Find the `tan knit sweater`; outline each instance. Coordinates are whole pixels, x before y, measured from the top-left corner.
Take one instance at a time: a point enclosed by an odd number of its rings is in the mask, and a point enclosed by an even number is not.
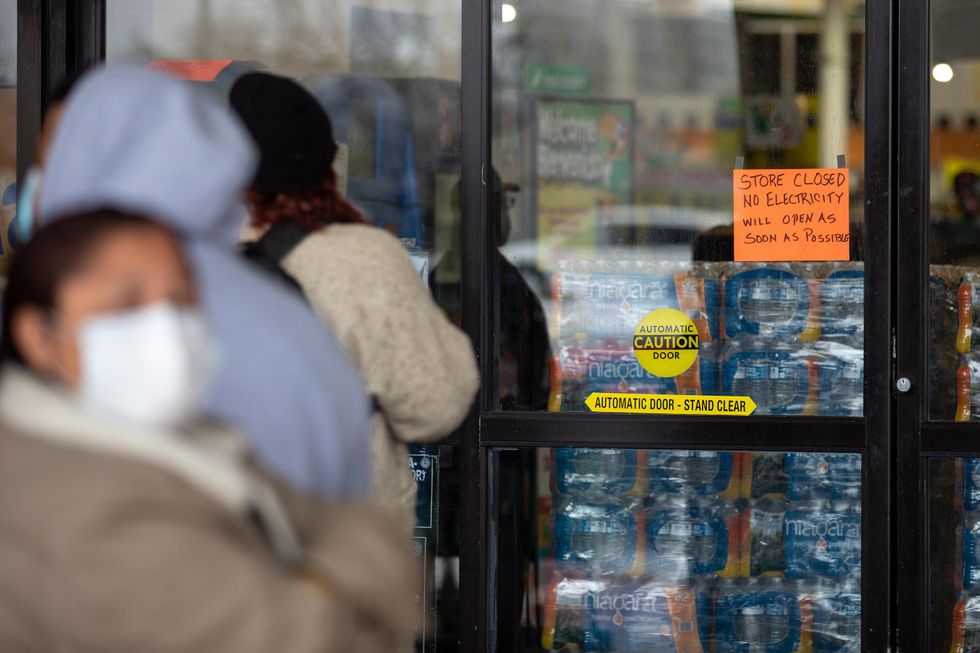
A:
[[[405,444],[431,442],[445,436],[462,422],[478,389],[478,375],[474,355],[468,337],[450,323],[430,295],[398,239],[378,228],[360,225],[334,225],[307,236],[283,261],[283,268],[298,281],[315,312],[329,324],[358,367],[368,392],[377,398],[384,418],[374,416],[372,437],[374,497],[382,507],[390,510],[407,528],[415,525],[415,482],[411,477]]]

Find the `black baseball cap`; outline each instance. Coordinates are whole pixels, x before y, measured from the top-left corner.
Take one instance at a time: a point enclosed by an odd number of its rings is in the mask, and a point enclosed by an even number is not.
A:
[[[492,191],[496,194],[500,194],[510,192],[520,192],[520,186],[514,183],[508,182],[503,182],[498,172],[495,167],[491,167],[491,185]]]

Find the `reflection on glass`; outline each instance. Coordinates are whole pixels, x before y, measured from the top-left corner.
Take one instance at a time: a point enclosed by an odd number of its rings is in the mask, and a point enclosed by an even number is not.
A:
[[[17,172],[16,159],[17,132],[16,125],[17,29],[17,3],[13,0],[0,0],[0,64],[0,274],[5,272],[15,239],[11,232],[11,224],[15,216],[18,192],[16,181]]]
[[[334,166],[340,190],[378,226],[400,237],[423,280],[429,283],[434,266],[445,271],[430,283],[436,300],[453,316],[459,315],[458,217],[450,197],[460,174],[460,3],[447,0],[415,0],[394,4],[372,0],[344,0],[328,3],[311,0],[107,0],[106,5],[107,59],[126,60],[159,68],[225,94],[239,76],[254,69],[291,76],[307,87],[328,112],[339,147]],[[451,501],[459,492],[451,447],[416,447],[406,461],[418,485],[418,527],[413,549],[422,561],[424,593],[418,604],[424,615],[421,650],[452,647],[459,638],[456,615],[459,544],[456,507]],[[0,104],[4,102],[5,71],[3,55],[12,39],[0,39]],[[0,131],[13,114],[0,105]],[[0,158],[0,182],[7,161]],[[0,139],[0,157],[6,144],[14,142]]]
[[[938,420],[979,421],[980,414],[980,338],[973,338],[980,304],[980,293],[975,293],[980,267],[980,133],[977,74],[980,69],[980,51],[971,35],[980,23],[975,7],[953,0],[935,0],[931,5],[931,36],[932,50],[930,100],[930,260],[930,306],[931,330],[929,376],[929,417]]]
[[[507,606],[521,605],[522,596],[502,593],[514,589],[498,580],[498,632],[536,643],[536,650],[574,650],[625,653],[654,651],[717,652],[763,651],[855,653],[860,650],[861,612],[861,464],[860,455],[691,451],[639,451],[615,449],[557,449],[537,451],[536,521],[534,550],[524,555],[507,519],[498,528],[499,578],[516,573],[507,564],[527,564],[532,583],[527,598],[533,609],[518,615]],[[501,495],[514,489],[509,483],[521,452],[501,452]],[[516,635],[505,619],[519,619],[522,634]],[[497,650],[518,650],[498,635]]]
[[[510,213],[510,238],[499,251],[522,276],[548,320],[549,347],[522,351],[535,360],[552,357],[550,410],[583,411],[588,394],[595,391],[688,394],[750,394],[764,415],[863,415],[863,156],[864,3],[733,0],[665,1],[530,0],[496,6],[493,12],[493,160],[505,183],[521,187]],[[733,263],[733,169],[836,167],[841,155],[850,169],[850,263]],[[698,364],[679,377],[657,375],[638,365],[631,340],[640,318],[656,308],[680,309],[699,325]],[[506,343],[501,335],[501,377],[505,376]],[[509,295],[501,274],[501,299]],[[510,408],[501,391],[500,409]],[[806,206],[788,211],[806,215]],[[508,323],[501,305],[500,325]]]
[[[329,5],[301,0],[240,3],[233,0],[146,0],[110,0],[107,4],[107,55],[110,60],[128,60],[153,66],[225,92],[242,73],[256,69],[294,76],[311,91],[328,111],[340,149],[335,165],[340,189],[378,225],[399,236],[412,253],[420,273],[426,280],[433,261],[445,255],[450,246],[449,227],[454,221],[447,193],[459,175],[460,119],[459,104],[460,92],[459,5],[443,0],[421,0],[399,12],[369,3],[340,2]]]
[[[520,272],[498,251],[497,260],[500,287],[499,304],[499,397],[502,407],[513,410],[544,410],[548,406],[550,385],[549,366],[551,356],[545,314],[538,300]],[[447,286],[458,288],[461,257],[459,221],[461,217],[461,188],[458,182],[452,189],[451,201],[456,221],[451,232],[451,243],[449,249],[433,270],[429,283],[440,302],[458,324],[461,318],[444,299],[453,297],[452,292]],[[490,176],[494,199],[492,203],[493,223],[496,227],[495,243],[498,247],[508,241],[511,228],[510,211],[520,190],[520,186],[503,183],[496,169],[491,169]]]

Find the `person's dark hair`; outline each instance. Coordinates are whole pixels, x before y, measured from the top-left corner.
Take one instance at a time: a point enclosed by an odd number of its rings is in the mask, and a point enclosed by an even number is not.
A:
[[[734,235],[733,226],[721,225],[712,228],[700,234],[696,237],[692,246],[692,261],[706,261],[721,262],[734,260]]]
[[[335,176],[332,170],[328,172],[320,184],[308,189],[285,192],[265,192],[253,189],[246,192],[252,224],[257,227],[269,226],[281,221],[288,221],[310,230],[316,230],[336,223],[361,224],[366,222],[363,214],[340,195],[336,188]]]
[[[240,76],[230,91],[229,102],[250,132],[260,151],[260,163],[255,177],[247,194],[252,224],[257,227],[266,227],[281,221],[291,222],[311,231],[336,223],[366,223],[364,215],[341,196],[337,189],[332,163],[337,151],[329,116],[317,100],[304,88],[292,79],[260,72]]]
[[[63,282],[86,264],[96,247],[112,232],[130,229],[154,229],[172,233],[169,228],[146,218],[110,210],[99,210],[72,215],[61,219],[40,230],[27,245],[19,249],[9,270],[6,286],[3,293],[2,316],[2,332],[0,336],[0,364],[24,362],[22,355],[13,341],[11,331],[12,318],[22,307],[33,306],[47,312],[54,310],[58,290]]]

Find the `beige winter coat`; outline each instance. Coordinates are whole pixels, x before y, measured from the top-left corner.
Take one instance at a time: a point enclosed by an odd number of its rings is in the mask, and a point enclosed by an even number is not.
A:
[[[379,228],[360,225],[334,225],[307,236],[282,262],[283,268],[296,279],[315,311],[328,323],[358,367],[368,392],[376,397],[382,411],[374,418],[372,442],[374,494],[379,505],[390,510],[404,526],[415,525],[415,484],[408,465],[406,443],[432,442],[448,434],[463,421],[478,388],[478,376],[473,352],[467,336],[452,325],[430,295],[399,240]]]
[[[23,371],[7,369],[0,384],[0,595],[0,650],[5,652],[116,653],[301,653],[389,651],[415,625],[411,597],[417,572],[406,541],[372,509],[326,506],[273,486],[244,462],[242,442],[225,430],[199,428],[181,435],[137,432],[88,417],[66,396]],[[287,567],[271,545],[286,537],[307,550],[306,561]]]

